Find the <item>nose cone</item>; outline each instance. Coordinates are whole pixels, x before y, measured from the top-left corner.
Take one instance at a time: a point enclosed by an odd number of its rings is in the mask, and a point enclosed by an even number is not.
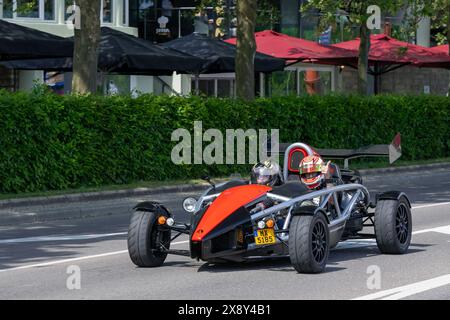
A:
[[[257,199],[273,189],[269,187],[260,185],[245,185],[243,186],[233,187],[222,192],[213,202],[209,207],[201,219],[196,229],[193,233],[191,240],[194,241],[201,241],[210,232],[223,221],[241,207],[246,205],[252,201]]]

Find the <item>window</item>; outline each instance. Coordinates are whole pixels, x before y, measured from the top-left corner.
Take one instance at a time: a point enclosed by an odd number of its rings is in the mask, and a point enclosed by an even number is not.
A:
[[[50,21],[55,19],[55,0],[3,0],[3,18],[16,19],[29,19],[50,20]]]
[[[312,69],[307,69],[307,70],[299,72],[300,84],[300,94],[307,94],[309,95],[314,94],[318,94],[322,95],[329,94],[332,90],[332,72],[324,71],[319,71]]]
[[[16,13],[17,17],[26,18],[39,18],[39,2],[35,0],[16,0]]]
[[[297,95],[297,72],[293,70],[286,70],[280,71],[273,72],[271,76],[271,80],[272,96],[284,96]]]
[[[65,21],[67,21],[67,18],[68,20],[71,15],[72,17],[73,12],[71,11],[70,10],[68,14],[67,12],[68,8],[74,5],[75,5],[75,1],[73,0],[65,0],[64,13],[65,11]]]
[[[215,96],[215,80],[213,79],[200,79],[199,82],[199,94],[202,95],[211,96]]]
[[[112,0],[103,0],[102,3],[102,10],[103,22],[106,23],[112,23],[113,21],[113,7]]]
[[[234,74],[212,74],[210,75],[201,75],[196,81],[195,77],[191,77],[191,94],[195,95],[198,91],[199,96],[200,95],[219,97],[223,98],[228,97],[235,97],[235,83]],[[198,89],[196,86],[198,83]]]
[[[3,18],[7,18],[12,19],[13,17],[13,0],[3,0]]]
[[[128,75],[117,75],[109,74],[104,76],[103,81],[103,90],[104,94],[111,95],[120,95],[129,94],[130,92],[130,76]]]
[[[221,80],[223,79],[218,79],[217,82],[217,97],[221,97],[226,98],[235,96],[234,95],[234,88],[233,83],[234,85],[234,80],[232,79],[227,79]]]
[[[44,19],[47,20],[55,20],[55,7],[54,0],[45,0],[44,3]]]
[[[123,12],[122,23],[124,26],[128,26],[129,24],[129,0],[123,0]]]

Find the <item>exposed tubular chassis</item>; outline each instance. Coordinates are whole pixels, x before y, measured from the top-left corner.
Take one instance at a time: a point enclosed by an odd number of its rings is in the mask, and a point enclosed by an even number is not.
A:
[[[408,198],[403,192],[395,191],[380,193],[371,199],[369,192],[363,184],[337,178],[338,185],[328,187],[317,191],[292,189],[300,182],[289,182],[289,159],[291,150],[300,148],[307,154],[314,154],[315,150],[302,143],[294,143],[285,150],[284,168],[283,172],[285,184],[277,188],[254,185],[233,180],[210,188],[201,194],[192,212],[190,223],[179,223],[174,220],[172,214],[161,204],[149,201],[138,204],[131,220],[128,239],[130,257],[137,266],[161,266],[168,254],[180,255],[210,262],[219,261],[243,261],[253,257],[260,257],[288,255],[294,268],[299,272],[306,273],[322,272],[325,268],[329,250],[340,242],[349,239],[375,239],[381,252],[391,254],[402,254],[406,252],[411,240],[411,206]],[[252,240],[259,232],[261,223],[270,220],[277,222],[273,226],[273,233],[277,241],[262,244]],[[170,250],[170,243],[182,234],[189,235],[190,250]],[[365,227],[374,227],[374,233],[363,233]],[[325,234],[320,240],[311,235],[316,232]],[[314,249],[323,251],[319,258],[313,255]],[[158,218],[164,218],[162,225]],[[170,232],[177,232],[174,236]]]
[[[321,209],[325,210],[330,200],[338,217],[331,219],[327,216],[328,227],[330,232],[330,239],[333,246],[340,240],[347,220],[349,219],[357,202],[364,208],[365,214],[357,218],[364,218],[370,221],[375,214],[367,212],[369,207],[374,206],[369,202],[370,198],[369,192],[363,185],[357,184],[345,184],[317,191],[310,192],[300,196],[292,198],[277,195],[270,192],[266,194],[267,198],[271,199],[277,202],[282,202],[273,206],[255,213],[250,216],[252,224],[256,227],[257,221],[270,217],[274,217],[281,211],[287,209],[289,210],[284,223],[282,229],[278,229],[275,225],[275,230],[278,240],[284,242],[288,240],[289,229],[292,218],[297,205],[309,200],[316,198],[321,197],[321,202],[316,208],[315,213]],[[180,233],[171,238],[173,240],[183,233],[189,235],[189,228],[185,225],[176,224],[169,229]],[[204,202],[213,200],[221,194],[219,193],[214,194],[201,197],[198,201],[196,211],[198,211]],[[352,194],[350,199],[346,201],[345,207],[338,199],[338,192],[347,192]],[[186,253],[178,250],[168,251],[168,253],[187,255]],[[360,235],[360,238],[375,238],[375,235]],[[373,220],[371,224],[364,224],[364,227],[373,227]],[[251,244],[248,248],[249,251],[257,246]]]
[[[350,217],[352,210],[360,196],[364,195],[363,200],[359,201],[364,201],[365,207],[369,207],[369,194],[367,190],[363,185],[355,184],[347,184],[316,191],[294,198],[282,197],[278,195],[267,193],[267,197],[277,201],[283,201],[283,202],[251,215],[252,222],[260,220],[268,216],[270,216],[284,209],[289,208],[288,215],[283,226],[283,230],[288,230],[292,216],[292,212],[296,205],[301,203],[307,200],[311,200],[318,197],[323,197],[320,203],[317,207],[317,209],[325,209],[331,198],[333,199],[333,205],[338,215],[336,219],[329,221],[329,227],[332,228],[344,222]],[[340,207],[340,200],[339,202],[337,192],[345,192],[353,191],[354,192],[350,200],[345,207]]]

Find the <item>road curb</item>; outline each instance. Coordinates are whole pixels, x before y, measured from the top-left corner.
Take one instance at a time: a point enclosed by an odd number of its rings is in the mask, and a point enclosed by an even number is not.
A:
[[[46,197],[35,197],[14,199],[0,200],[0,209],[16,208],[20,207],[46,205],[62,203],[66,203],[94,201],[131,197],[174,192],[191,192],[203,190],[209,185],[207,183],[201,184],[186,184],[148,188],[142,188],[126,189],[110,191],[91,192],[61,195]],[[433,169],[450,169],[450,162],[446,163],[438,163],[422,165],[413,165],[409,166],[367,169],[357,170],[363,175],[372,175],[395,172],[400,172]]]
[[[436,163],[420,165],[401,166],[397,167],[376,168],[372,169],[367,169],[357,170],[363,175],[373,175],[389,173],[396,172],[403,172],[420,170],[439,169],[450,169],[450,162],[447,162],[443,163]]]
[[[180,185],[167,186],[152,188],[140,188],[117,190],[111,191],[91,192],[43,197],[22,198],[16,199],[0,200],[0,210],[14,208],[31,206],[48,205],[62,203],[85,202],[131,197],[174,192],[191,192],[205,189],[209,185],[205,184],[191,185],[185,184]]]
[[[102,207],[93,209],[83,206],[82,203],[99,201],[120,199],[132,197],[149,196],[164,193],[187,192],[200,192],[206,188],[209,184],[197,184],[193,185],[183,184],[182,185],[168,186],[153,188],[138,188],[112,191],[92,192],[45,197],[24,198],[20,199],[0,200],[0,226],[5,225],[13,225],[49,221],[94,218],[114,215],[109,210]],[[54,207],[63,204],[75,204],[72,208],[61,210],[55,210]],[[131,206],[129,210],[125,210],[121,213],[114,214],[131,214]],[[33,212],[27,212],[27,207],[33,207]]]

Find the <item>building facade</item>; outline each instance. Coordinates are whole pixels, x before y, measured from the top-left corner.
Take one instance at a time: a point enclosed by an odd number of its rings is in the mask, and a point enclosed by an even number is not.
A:
[[[69,37],[73,36],[73,28],[70,27],[67,22],[74,13],[73,6],[76,2],[72,0],[0,0],[0,18],[10,22],[63,37]],[[45,82],[53,86],[64,86],[66,92],[70,90],[71,74],[67,73],[62,77],[53,73],[48,74],[41,70],[31,71],[16,71],[0,68],[0,87],[10,90],[14,90],[18,89],[27,90],[31,89],[37,81],[44,83]],[[129,25],[129,0],[101,0],[101,22],[103,26],[107,26],[132,35],[138,36],[138,29]],[[146,88],[147,87],[139,82],[147,79],[137,78],[133,80],[131,76],[126,76],[118,81],[121,85],[123,91],[130,90],[130,85],[132,81],[138,87]],[[99,79],[103,79],[99,87],[106,87],[103,83],[110,83],[109,75],[104,75]]]
[[[222,7],[207,7],[199,12],[195,0],[101,0],[101,21],[103,25],[146,39],[155,43],[161,43],[196,32],[207,34],[212,37],[221,38],[235,36],[236,22],[234,15],[235,0],[222,0]],[[218,97],[235,96],[235,77],[233,73],[228,74],[202,75],[198,78],[190,75],[177,75],[161,77],[99,74],[99,89],[105,93],[114,91],[120,93],[137,92],[161,94],[189,94],[193,92]],[[299,95],[307,93],[306,73],[313,68],[317,73],[317,93],[324,94],[334,91],[350,92],[354,90],[357,77],[355,72],[348,68],[329,66],[298,64],[289,67],[284,72],[277,72],[269,76],[257,75],[257,93],[261,95]],[[77,1],[71,0],[0,0],[0,18],[18,24],[65,37],[73,36],[73,31],[66,23],[72,13],[71,7]],[[304,0],[258,0],[259,8],[257,26],[257,31],[269,29],[315,41],[319,39],[318,25],[319,13],[313,10],[307,13],[301,13],[300,6]],[[391,92],[393,87],[404,93],[421,93],[425,92],[440,93],[444,90],[438,85],[440,79],[449,78],[446,70],[434,69],[407,72],[409,68],[381,77],[381,92]],[[65,92],[70,92],[71,74],[58,75],[48,74],[42,71],[16,71],[0,68],[0,86],[9,90],[31,89],[36,80],[60,87],[62,82]],[[430,46],[430,31],[429,20],[423,19],[419,25],[416,41],[421,45]],[[330,42],[337,42],[344,39],[343,31],[333,30],[333,38]],[[399,75],[405,72],[409,73],[411,81],[399,80]],[[390,17],[391,22],[401,21],[404,13],[399,12],[396,17]],[[412,81],[417,76],[420,80]],[[340,27],[338,22],[334,29]]]
[[[73,13],[72,7],[76,1],[72,0],[0,0],[0,18],[25,26],[64,37],[68,37],[73,36],[73,30],[67,26],[66,22]],[[102,25],[109,26],[130,34],[138,35],[137,29],[129,26],[129,0],[101,0],[101,15]]]

